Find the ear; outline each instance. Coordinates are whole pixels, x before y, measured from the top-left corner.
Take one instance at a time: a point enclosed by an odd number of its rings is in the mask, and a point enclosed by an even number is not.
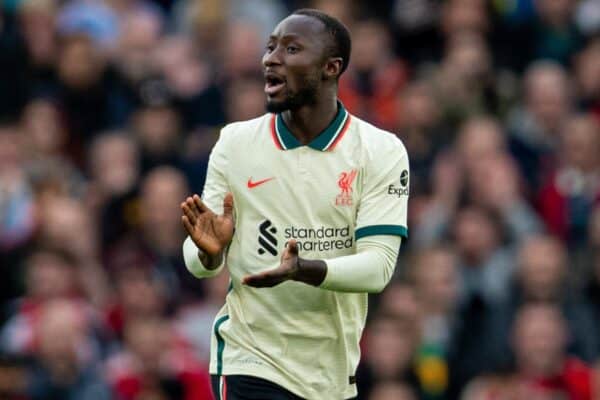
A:
[[[342,70],[343,62],[342,57],[330,57],[326,62],[324,66],[323,77],[325,79],[336,79],[340,74]]]

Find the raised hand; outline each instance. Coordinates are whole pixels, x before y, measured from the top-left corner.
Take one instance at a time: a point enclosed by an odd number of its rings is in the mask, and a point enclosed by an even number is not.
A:
[[[211,258],[219,258],[224,250],[230,242],[233,236],[234,229],[233,210],[233,196],[229,192],[225,197],[223,203],[223,215],[217,215],[206,206],[197,194],[187,198],[184,202],[181,203],[181,208],[183,212],[182,223],[190,237],[199,249]]]

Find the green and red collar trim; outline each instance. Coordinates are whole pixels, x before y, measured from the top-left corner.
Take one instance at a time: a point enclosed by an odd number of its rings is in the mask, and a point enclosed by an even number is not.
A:
[[[333,149],[342,138],[348,129],[351,117],[341,102],[338,101],[338,110],[336,116],[329,126],[309,143],[307,146],[320,151],[329,151]],[[294,136],[285,124],[281,114],[273,114],[271,121],[271,133],[274,141],[277,147],[282,150],[289,150],[303,146]]]

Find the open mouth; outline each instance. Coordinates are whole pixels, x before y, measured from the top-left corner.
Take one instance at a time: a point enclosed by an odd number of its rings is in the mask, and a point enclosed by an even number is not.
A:
[[[264,91],[269,96],[274,96],[282,90],[285,85],[285,80],[279,76],[271,75],[267,75],[264,80],[266,81]]]

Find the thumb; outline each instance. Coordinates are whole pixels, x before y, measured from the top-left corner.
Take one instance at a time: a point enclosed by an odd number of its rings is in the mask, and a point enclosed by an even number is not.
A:
[[[223,202],[223,216],[230,218],[232,218],[233,212],[233,207],[234,203],[233,196],[231,192],[228,192],[225,196]]]
[[[295,239],[290,239],[287,244],[287,249],[289,254],[294,256],[298,256],[298,248],[297,243]]]

